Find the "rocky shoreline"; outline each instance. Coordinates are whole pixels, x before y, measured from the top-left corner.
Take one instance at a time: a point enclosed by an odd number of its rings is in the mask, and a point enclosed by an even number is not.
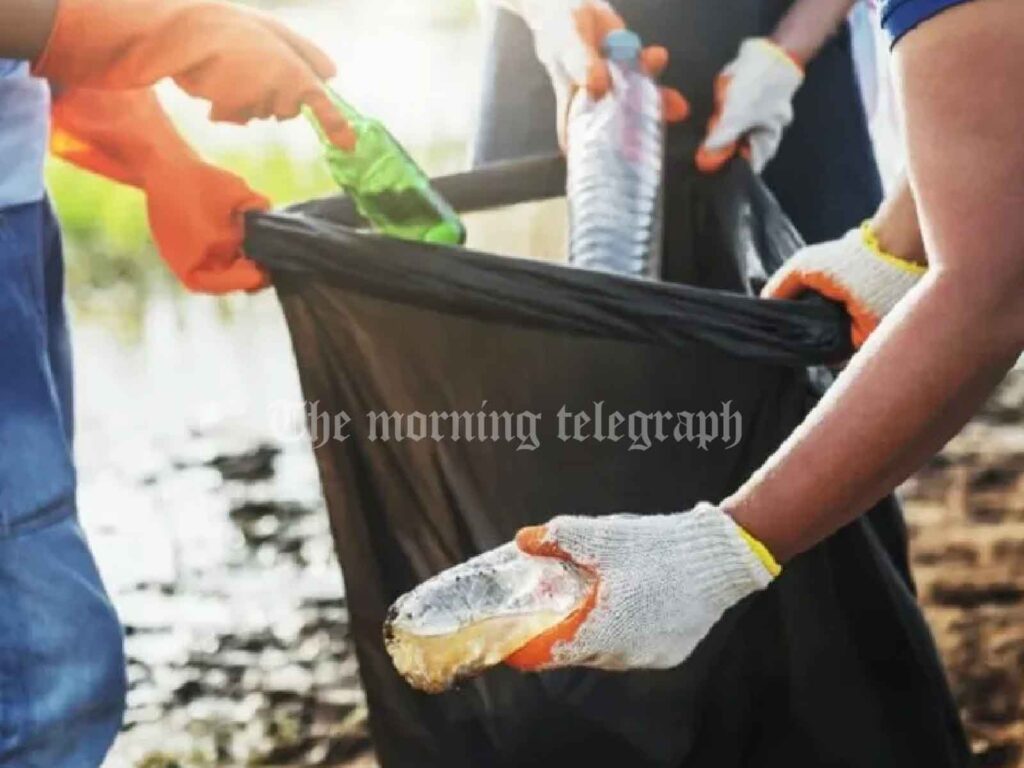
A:
[[[186,480],[193,491],[224,496],[228,533],[211,531],[222,543],[220,554],[197,560],[185,552],[169,575],[112,588],[125,629],[129,679],[128,709],[122,733],[107,764],[111,768],[205,768],[215,766],[375,766],[356,661],[349,642],[347,611],[322,504],[313,498],[295,499],[299,488],[308,484],[311,458],[303,447],[260,444],[238,451],[184,450],[162,470],[136,480],[148,493],[160,496]],[[260,610],[264,598],[270,610]]]

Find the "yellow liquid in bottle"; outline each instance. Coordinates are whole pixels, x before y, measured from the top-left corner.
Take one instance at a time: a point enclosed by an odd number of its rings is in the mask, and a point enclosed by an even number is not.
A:
[[[397,600],[391,609],[384,627],[385,645],[397,670],[416,688],[433,693],[443,691],[459,680],[496,665],[536,637],[568,617],[582,602],[590,590],[593,577],[574,565],[557,559],[525,555],[510,543],[440,573]]]
[[[414,688],[430,693],[437,693],[447,689],[455,682],[498,664],[533,638],[556,625],[565,618],[566,614],[551,612],[540,612],[519,616],[504,616],[485,619],[446,635],[418,635],[395,629],[385,643],[396,668]]]

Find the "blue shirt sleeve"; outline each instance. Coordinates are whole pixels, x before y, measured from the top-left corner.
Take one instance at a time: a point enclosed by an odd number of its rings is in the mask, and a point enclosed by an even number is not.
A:
[[[968,2],[970,0],[883,0],[881,8],[881,23],[893,44],[913,28],[948,8]]]

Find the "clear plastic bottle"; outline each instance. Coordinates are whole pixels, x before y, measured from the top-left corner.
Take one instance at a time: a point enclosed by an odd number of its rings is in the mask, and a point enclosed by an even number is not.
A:
[[[496,665],[542,633],[561,622],[583,603],[593,585],[593,575],[563,560],[524,554],[512,542],[440,573],[398,599],[390,609],[384,628],[385,645],[395,667],[413,687],[429,692],[441,692],[459,680]]]
[[[662,106],[659,90],[640,65],[641,40],[629,30],[614,30],[605,37],[604,50],[611,71],[612,91],[596,102],[583,91],[573,102],[568,120],[567,187],[570,221],[569,262],[581,267],[654,279],[660,278],[661,195],[664,142]]]

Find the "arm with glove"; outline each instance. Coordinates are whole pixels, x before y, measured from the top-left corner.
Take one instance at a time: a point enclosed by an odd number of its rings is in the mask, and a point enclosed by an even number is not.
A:
[[[62,91],[53,101],[51,147],[54,154],[82,168],[144,191],[151,233],[165,262],[188,289],[210,293],[257,289],[266,285],[266,275],[242,254],[243,214],[246,210],[266,210],[270,201],[249,188],[242,178],[204,162],[179,135],[150,89],[107,91],[77,88]]]
[[[611,76],[602,52],[603,39],[612,30],[625,28],[624,21],[607,2],[600,0],[487,0],[521,17],[533,34],[536,55],[549,74],[556,98],[556,117],[559,140],[565,146],[565,124],[573,95],[581,88],[586,88],[593,98],[598,99],[607,93],[611,86]],[[687,101],[676,89],[661,87],[664,119],[668,122],[677,122],[685,119],[689,111]],[[656,78],[668,64],[668,53],[662,46],[649,46],[642,51],[643,66],[649,75]]]
[[[798,255],[768,289],[776,295],[791,295],[794,287],[828,281],[870,308],[876,328],[805,421],[749,480],[718,505],[702,504],[683,514],[656,517],[556,518],[544,527],[521,531],[516,541],[525,552],[571,559],[597,576],[596,592],[574,615],[508,661],[530,670],[571,664],[619,668],[665,667],[684,660],[725,610],[772,581],[774,558],[784,563],[849,523],[909,476],[966,423],[1024,349],[1024,250],[1024,223],[1019,212],[1024,193],[1024,146],[1016,140],[1024,123],[1024,105],[1006,102],[1004,85],[992,74],[1024,68],[1024,7],[1011,1],[963,5],[962,12],[942,14],[911,32],[896,49],[910,154],[910,181],[880,210],[866,239],[848,238]],[[904,282],[906,268],[889,263],[889,256],[920,264],[927,246],[929,271]],[[887,280],[900,283],[877,295]]]
[[[767,298],[796,299],[808,292],[816,292],[845,307],[850,317],[852,342],[855,348],[860,348],[882,320],[925,274],[927,263],[914,200],[908,183],[904,178],[874,217],[838,240],[805,247],[784,264],[771,278],[762,292]]]
[[[256,118],[290,119],[298,115],[303,105],[310,108],[333,141],[350,149],[354,138],[345,120],[323,92],[321,81],[336,74],[333,63],[321,50],[268,15],[220,0],[58,0],[49,35],[44,48],[33,58],[32,74],[49,79],[62,88],[121,90],[144,88],[168,77],[190,95],[208,101],[212,120],[243,123]]]
[[[797,0],[769,36],[744,40],[736,58],[724,68],[715,81],[715,109],[709,121],[707,134],[695,157],[697,167],[704,173],[714,173],[738,152],[747,158],[756,172],[760,173],[777,151],[785,129],[793,120],[792,100],[803,81],[805,67],[847,16],[855,0]]]
[[[203,162],[178,135],[148,87],[168,77],[189,94],[209,102],[211,119],[239,123],[258,118],[290,119],[309,106],[333,143],[351,149],[355,138],[341,113],[333,106],[322,88],[322,80],[334,74],[334,65],[322,51],[266,14],[216,0],[9,0],[0,6],[0,54],[31,60],[33,74],[50,79],[59,95],[53,107],[55,153],[98,173],[144,190],[151,229],[162,255],[184,284],[192,290],[220,293],[238,289],[253,290],[265,284],[265,276],[241,254],[243,211],[268,207],[268,200],[250,190],[241,179]]]

